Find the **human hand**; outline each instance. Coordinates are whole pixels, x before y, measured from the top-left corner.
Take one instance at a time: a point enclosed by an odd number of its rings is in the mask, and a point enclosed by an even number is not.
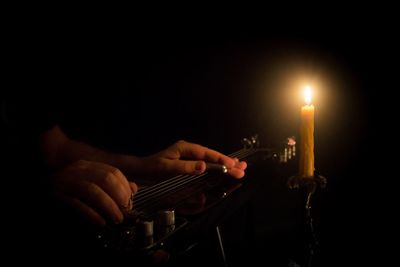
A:
[[[152,174],[190,174],[195,175],[200,174],[206,171],[206,162],[218,163],[226,166],[228,170],[228,174],[237,179],[242,178],[245,174],[245,170],[247,166],[246,162],[240,161],[236,158],[229,157],[219,152],[200,145],[183,141],[179,141],[164,150],[148,157],[142,158],[142,166],[141,166],[143,173]]]
[[[110,220],[117,224],[123,222],[123,214],[121,209],[132,209],[131,195],[137,192],[137,187],[135,183],[128,181],[122,172],[116,168],[106,164],[92,161],[79,160],[53,175],[52,183],[56,196],[69,205],[78,211],[91,222],[98,225],[104,225]]]

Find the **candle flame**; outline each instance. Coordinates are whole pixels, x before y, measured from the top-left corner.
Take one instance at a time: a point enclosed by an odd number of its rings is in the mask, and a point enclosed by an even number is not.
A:
[[[308,105],[312,104],[311,103],[312,93],[311,88],[308,84],[305,88],[304,93],[305,99],[305,103]]]

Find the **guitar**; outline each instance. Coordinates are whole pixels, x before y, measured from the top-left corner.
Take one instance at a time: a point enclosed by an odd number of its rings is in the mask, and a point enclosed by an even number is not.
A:
[[[139,253],[143,255],[148,255],[167,245],[180,230],[187,228],[193,219],[205,213],[218,204],[226,199],[234,192],[241,188],[246,179],[237,180],[225,175],[223,166],[213,164],[205,173],[198,175],[179,175],[165,180],[156,184],[142,188],[135,195],[133,199],[133,209],[126,212],[124,222],[119,225],[108,226],[100,233],[96,233],[97,244],[108,251],[134,253]],[[243,148],[229,155],[245,161],[251,166],[259,160],[258,156],[262,154],[262,159],[283,160],[272,149],[260,148],[258,137],[254,137],[242,139]]]

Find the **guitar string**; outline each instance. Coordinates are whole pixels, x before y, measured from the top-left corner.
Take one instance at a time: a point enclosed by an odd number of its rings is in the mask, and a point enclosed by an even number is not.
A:
[[[204,183],[196,183],[198,184],[191,185],[190,188],[190,194],[180,195],[179,194],[178,201],[173,201],[173,203],[169,202],[162,202],[159,200],[163,198],[162,197],[146,202],[146,205],[142,205],[139,207],[135,206],[135,210],[140,211],[138,212],[145,211],[149,211],[154,210],[154,207],[159,207],[156,209],[160,209],[160,204],[164,204],[167,203],[169,209],[175,209],[181,202],[186,200],[186,199],[190,198],[197,193],[200,192],[204,191],[205,186],[206,187]],[[179,193],[179,189],[175,191]],[[166,195],[167,198],[170,195]]]
[[[153,199],[153,200],[146,203],[146,205],[138,208],[136,210],[140,212],[144,211],[146,212],[163,209],[164,206],[166,206],[168,210],[175,210],[178,206],[183,204],[186,200],[191,198],[197,194],[204,191],[208,187],[205,182],[200,182],[202,183],[195,183],[192,185],[190,185],[190,193],[180,194],[175,200],[173,197],[172,201],[167,202],[169,201],[164,202],[159,200],[163,198],[162,197],[158,199]],[[179,192],[183,192],[178,189],[175,193],[179,194]],[[162,196],[168,198],[172,195],[171,194],[164,196]],[[203,181],[205,179],[203,179],[199,181]]]
[[[139,196],[145,194],[154,189],[164,185],[165,184],[173,182],[176,180],[192,176],[193,175],[189,175],[186,174],[182,175],[178,175],[168,179],[155,185],[147,187],[143,189],[138,191],[135,196]],[[242,151],[247,151],[244,149],[242,149],[229,155],[228,156],[232,157],[236,157],[242,153]]]
[[[135,198],[139,198],[137,197],[148,194],[152,192],[153,192],[164,185],[173,184],[178,180],[188,178],[194,175],[189,175],[185,174],[187,175],[181,175],[175,176],[157,184],[152,186],[150,186],[138,191],[135,195]],[[240,154],[245,151],[243,149],[229,155],[229,156],[234,157],[236,157],[240,155]]]
[[[157,192],[159,189],[163,189],[172,185],[176,185],[179,184],[179,180],[182,180],[183,182],[188,181],[194,179],[198,177],[202,177],[208,173],[202,173],[204,174],[196,175],[181,175],[173,177],[165,181],[152,186],[144,189],[143,190],[138,192],[135,196],[136,203],[140,203],[138,201],[144,197],[152,194]],[[245,151],[241,152],[237,152],[229,156],[241,156],[242,153],[245,153]],[[144,193],[142,192],[145,191]]]
[[[200,179],[208,174],[209,173],[204,173],[200,175],[183,175],[172,178],[167,181],[168,182],[158,184],[156,185],[144,195],[140,195],[136,198],[134,199],[135,201],[135,206],[138,206],[144,202],[148,199],[154,198],[159,196],[161,194],[165,194],[172,191],[181,186],[194,181]],[[237,153],[230,155],[233,156],[241,156],[248,152],[244,151],[242,152]]]
[[[139,205],[140,204],[148,199],[156,197],[161,193],[165,194],[185,184],[192,182],[201,178],[207,175],[209,173],[204,173],[200,175],[185,175],[169,179],[167,183],[159,184],[153,186],[152,190],[148,191],[145,195],[139,195],[139,197],[135,198],[135,205]],[[249,153],[248,151],[242,151],[244,152],[236,153],[235,156],[240,156],[242,157]]]
[[[179,182],[175,181],[175,184],[164,186],[157,191],[157,190],[151,194],[147,195],[147,197],[142,198],[141,196],[140,201],[134,201],[134,205],[135,209],[142,209],[150,203],[156,201],[161,197],[166,195],[167,193],[171,193],[178,190],[183,186],[187,184],[191,183],[195,181],[199,182],[208,178],[207,173],[203,173],[202,175],[193,176],[179,181]],[[252,153],[251,151],[243,151],[243,153],[239,156],[244,157]]]
[[[134,205],[135,209],[139,209],[146,205],[155,199],[160,197],[165,194],[170,193],[179,189],[186,184],[191,183],[197,180],[197,181],[206,180],[208,173],[204,173],[200,175],[182,175],[171,178],[164,182],[156,185],[152,186],[151,190],[147,190],[147,193],[134,198]],[[255,152],[249,149],[245,150],[241,150],[237,152],[228,156],[236,157],[240,157],[241,159]]]

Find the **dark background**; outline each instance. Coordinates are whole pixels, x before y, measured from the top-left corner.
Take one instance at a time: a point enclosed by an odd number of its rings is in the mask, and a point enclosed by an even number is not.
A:
[[[160,28],[133,35],[130,41],[116,39],[111,49],[100,44],[103,39],[90,40],[87,45],[71,44],[73,48],[67,51],[66,91],[71,101],[65,102],[75,116],[67,118],[65,124],[70,134],[109,149],[137,154],[148,154],[162,149],[180,139],[200,143],[227,153],[237,149],[241,138],[258,133],[262,144],[276,149],[287,136],[298,135],[300,101],[293,85],[290,80],[302,75],[323,85],[317,89],[315,133],[316,169],[328,178],[329,184],[325,193],[318,201],[322,250],[325,264],[364,261],[374,257],[380,247],[374,240],[379,235],[383,210],[377,199],[382,195],[379,191],[381,177],[377,166],[380,152],[375,148],[382,145],[376,142],[376,124],[385,128],[379,102],[382,80],[387,53],[384,36],[369,33],[337,32],[325,34],[303,33],[289,33],[285,34],[269,33],[254,35],[239,31],[227,36],[221,36],[219,31],[166,29]],[[275,194],[272,188],[258,194]],[[266,201],[285,201],[279,198]],[[264,212],[261,204],[258,211]],[[284,225],[278,230],[285,231]]]
[[[299,114],[302,103],[296,81],[303,78],[319,85],[316,91],[315,145],[316,169],[328,179],[328,187],[318,200],[319,231],[326,265],[367,262],[371,259],[384,260],[390,253],[385,247],[381,236],[393,236],[387,215],[391,214],[390,172],[388,167],[392,158],[385,151],[397,137],[392,133],[390,120],[397,120],[391,104],[394,99],[396,56],[398,52],[394,42],[393,24],[335,24],[319,29],[303,27],[276,27],[272,30],[259,27],[219,24],[215,25],[175,23],[166,22],[154,24],[133,24],[122,31],[118,28],[92,25],[71,29],[65,26],[44,31],[29,31],[18,46],[24,58],[23,63],[15,65],[34,72],[25,79],[33,79],[29,90],[35,90],[35,96],[50,95],[61,109],[61,125],[70,136],[112,151],[145,155],[161,150],[179,139],[195,142],[229,153],[239,148],[241,138],[258,133],[262,145],[278,149],[286,137],[293,135],[298,136]]]

